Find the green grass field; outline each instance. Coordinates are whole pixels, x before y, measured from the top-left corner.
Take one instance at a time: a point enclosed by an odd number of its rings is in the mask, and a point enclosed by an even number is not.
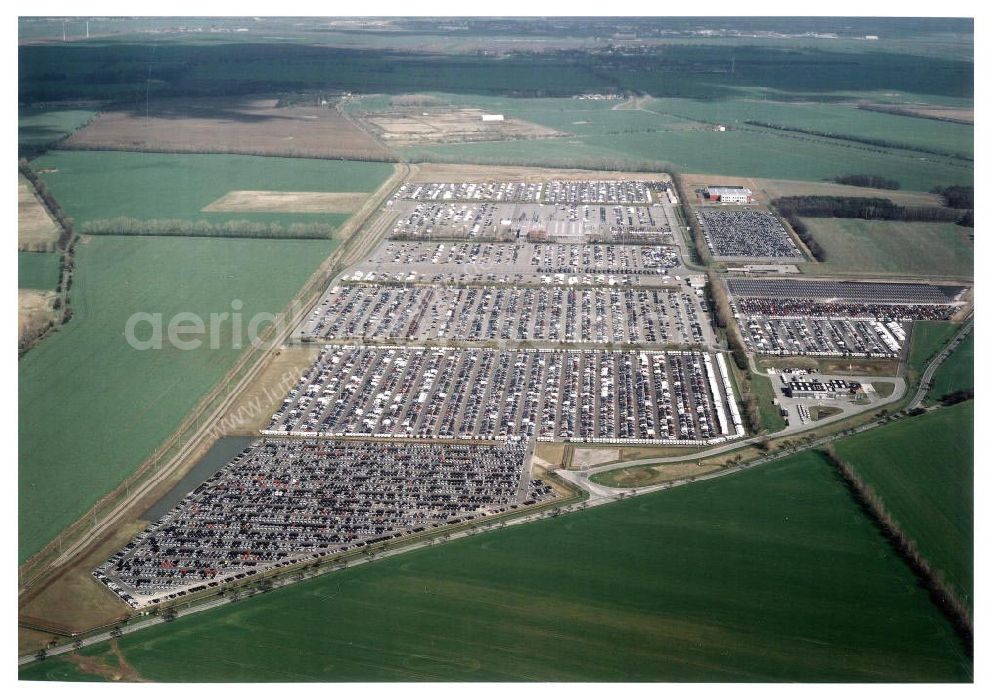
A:
[[[939,400],[947,394],[961,390],[972,389],[974,384],[974,331],[971,331],[958,345],[953,353],[944,360],[934,375],[932,387],[928,395],[931,400]]]
[[[865,131],[852,126],[857,121],[874,127],[873,137],[968,155],[972,152],[971,127],[857,110],[852,104],[796,104],[765,102],[752,99],[661,99],[644,101],[641,109],[615,109],[620,103],[557,98],[526,99],[433,93],[438,106],[474,106],[533,121],[574,135],[562,138],[537,140],[415,146],[401,149],[409,158],[465,162],[579,166],[631,165],[670,162],[683,172],[819,181],[850,173],[878,174],[902,181],[904,188],[924,191],[948,181],[971,183],[972,164],[949,158],[901,150],[874,149],[867,145],[755,128],[716,133],[704,122],[725,123],[732,127],[747,119],[775,120],[778,115],[789,125],[865,136]],[[373,100],[357,110],[389,108],[383,100]]]
[[[76,109],[58,110],[20,109],[18,115],[18,145],[34,148],[42,148],[68,135],[88,122],[97,114],[93,111]]]
[[[973,126],[967,125],[881,113],[857,109],[854,103],[804,102],[781,102],[751,99],[711,100],[661,99],[648,104],[649,109],[682,118],[724,124],[732,126],[749,120],[866,139],[875,139],[969,157],[973,157]]]
[[[895,519],[915,542],[919,550],[972,607],[973,588],[973,401],[966,402],[885,426],[838,441],[835,446],[836,452],[856,469],[858,475],[876,490]]]
[[[968,681],[971,668],[949,626],[819,455],[807,452],[748,472],[433,547],[317,579],[123,637],[119,643],[128,662],[146,679],[162,681],[540,680],[553,681]]]
[[[168,154],[116,152],[58,151],[46,154],[33,163],[62,207],[78,224],[121,216],[142,219],[178,219],[216,223],[235,220],[282,224],[315,222],[339,225],[348,218],[347,214],[237,213],[203,213],[201,209],[232,190],[351,192],[373,192],[392,174],[392,164],[227,155]]]
[[[896,179],[905,190],[927,191],[936,185],[971,184],[973,172],[971,163],[911,152],[870,150],[828,140],[741,129],[722,133],[704,129],[665,128],[660,131],[603,135],[584,135],[564,138],[409,147],[399,149],[408,159],[478,163],[597,167],[636,167],[647,163],[658,164],[671,163],[681,172],[812,181],[823,181],[847,173],[875,174]]]
[[[907,363],[911,371],[915,373],[914,379],[920,379],[927,365],[936,353],[941,350],[960,327],[947,321],[916,321],[912,326],[909,352],[907,358]]]
[[[761,425],[765,431],[774,433],[783,430],[786,426],[785,421],[780,412],[779,408],[773,403],[775,396],[773,385],[768,377],[750,372],[751,391],[757,396],[760,414]]]
[[[899,274],[949,278],[973,278],[973,246],[969,229],[954,224],[892,221],[869,221],[857,219],[811,218],[806,220],[809,230],[826,253],[826,261],[815,266],[815,270],[830,273],[863,274]]]
[[[60,257],[58,253],[32,252],[18,251],[18,288],[30,289],[54,290],[59,281],[59,275]]]
[[[225,240],[208,238],[139,238],[99,237],[77,247],[77,270],[71,296],[74,319],[19,360],[19,561],[26,559],[121,481],[170,434],[202,396],[225,374],[242,350],[233,348],[231,319],[220,325],[220,349],[175,349],[164,339],[164,350],[137,351],[123,337],[127,320],[134,312],[162,313],[164,327],[176,312],[195,312],[208,326],[210,313],[231,312],[233,299],[242,300],[242,335],[255,312],[280,310],[336,245],[330,241]],[[141,325],[138,334],[148,338],[148,325]]]
[[[103,680],[99,677],[83,672],[71,661],[63,657],[56,656],[39,663],[35,663],[19,671],[19,680],[36,681],[81,682],[97,682]]]

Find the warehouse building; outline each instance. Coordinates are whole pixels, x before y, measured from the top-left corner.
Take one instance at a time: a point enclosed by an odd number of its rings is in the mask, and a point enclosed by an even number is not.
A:
[[[716,201],[722,203],[733,203],[746,204],[751,201],[752,191],[744,187],[722,186],[709,186],[706,191],[707,197],[710,201]]]

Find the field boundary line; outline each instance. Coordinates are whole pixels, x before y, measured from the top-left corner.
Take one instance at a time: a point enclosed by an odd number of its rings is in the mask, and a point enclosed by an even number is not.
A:
[[[139,498],[174,472],[206,437],[212,437],[210,426],[215,422],[214,418],[225,411],[271,356],[271,345],[278,340],[276,326],[272,323],[263,332],[260,345],[250,346],[236,361],[234,365],[195,406],[171,435],[117,487],[103,496],[75,521],[66,527],[52,540],[19,567],[19,598],[28,599],[30,591],[38,592],[45,587],[46,577],[81,553],[81,547],[105,530]],[[281,312],[286,315],[298,307],[298,312],[283,329],[284,339],[288,338],[311,307],[340,271],[338,266],[348,254],[364,254],[365,248],[357,249],[355,232],[362,231],[370,236],[366,226],[380,209],[384,201],[405,177],[408,168],[397,163],[391,176],[376,190],[363,207],[342,226],[341,231],[349,238],[319,264],[314,272]],[[164,463],[165,454],[175,448],[179,449]],[[182,438],[200,424],[199,428],[182,443]],[[206,411],[219,402],[216,409],[206,416]]]
[[[274,589],[324,575],[414,551],[427,546],[444,544],[463,536],[468,537],[539,520],[589,506],[588,492],[551,471],[539,476],[568,491],[554,500],[525,506],[482,519],[443,525],[436,529],[414,533],[391,542],[368,544],[354,550],[315,558],[311,557],[234,582],[194,594],[179,602],[165,603],[146,611],[80,631],[67,630],[63,635],[90,645],[116,637],[115,630],[121,635],[137,631],[154,624],[168,622],[164,613],[171,609],[178,617],[205,611],[221,605],[240,601],[265,592],[260,585],[266,582]],[[50,656],[75,650],[72,643],[48,649]],[[37,660],[35,655],[19,655],[19,666]],[[27,621],[22,623],[19,618],[19,627],[38,628]]]
[[[837,454],[829,443],[821,452],[829,464],[834,468],[844,485],[861,506],[865,513],[896,553],[918,578],[929,593],[934,603],[948,620],[961,640],[967,654],[972,658],[974,637],[972,616],[967,606],[938,570],[930,564],[920,551],[916,543],[896,520],[876,489],[863,479],[851,464]]]

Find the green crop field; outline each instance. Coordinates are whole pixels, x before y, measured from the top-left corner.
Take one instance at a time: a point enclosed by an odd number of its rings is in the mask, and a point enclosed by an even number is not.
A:
[[[58,253],[30,252],[18,251],[18,288],[30,289],[54,290],[59,281],[60,256]]]
[[[900,181],[905,188],[923,191],[947,182],[971,183],[972,164],[942,156],[903,150],[891,150],[808,135],[753,128],[731,128],[740,120],[767,117],[772,109],[797,127],[835,131],[846,129],[855,118],[880,122],[874,137],[956,153],[971,154],[971,127],[862,111],[852,105],[834,104],[785,105],[747,100],[704,100],[672,99],[643,100],[637,109],[615,108],[622,103],[553,98],[532,99],[434,93],[438,106],[474,106],[532,121],[572,134],[568,137],[541,140],[411,146],[400,150],[413,160],[454,160],[459,162],[607,167],[670,163],[685,172],[768,178],[772,177],[819,181],[850,173],[879,174]],[[727,123],[731,129],[723,134],[709,130],[707,123]],[[368,109],[387,109],[385,102],[372,102]]]
[[[973,243],[970,235],[972,230],[954,224],[892,221],[870,221],[858,219],[811,218],[805,220],[810,232],[826,253],[826,260],[814,269],[827,273],[866,274],[898,274],[948,278],[973,278]]]
[[[865,139],[877,139],[909,146],[968,157],[973,157],[973,127],[969,125],[895,115],[858,109],[855,103],[795,103],[768,101],[757,99],[739,99],[706,101],[681,99],[660,99],[648,103],[648,109],[681,118],[732,126],[748,120]]]
[[[836,452],[855,468],[859,476],[877,491],[893,517],[914,541],[923,555],[972,607],[973,593],[973,404],[971,400],[951,407],[941,408],[930,413],[888,425],[838,441],[835,446]]]
[[[409,159],[494,164],[516,164],[546,166],[610,167],[629,168],[648,163],[661,167],[668,162],[683,172],[752,177],[821,181],[847,173],[875,174],[898,180],[904,189],[927,191],[937,185],[972,184],[972,163],[906,151],[860,148],[850,144],[815,137],[745,129],[717,132],[707,129],[665,128],[660,131],[578,136],[537,140],[416,146],[398,149]]]
[[[959,326],[946,321],[916,321],[912,326],[907,364],[915,374],[917,379],[922,375],[928,363],[937,352],[941,350],[958,330]]]
[[[93,682],[102,681],[100,677],[83,672],[71,661],[63,657],[56,656],[39,663],[35,663],[19,671],[19,680],[34,681],[45,681],[74,682],[89,681]]]
[[[305,582],[123,637],[119,642],[127,662],[144,678],[162,681],[451,680],[654,681],[968,681],[972,667],[946,621],[818,454],[805,453],[744,473],[448,543]]]
[[[945,359],[934,375],[932,387],[928,395],[933,400],[937,400],[950,393],[966,389],[972,390],[974,382],[974,331],[968,334],[958,345],[952,354]]]
[[[62,110],[20,109],[18,116],[18,142],[21,147],[42,148],[66,136],[86,124],[96,115],[95,111],[74,109]]]
[[[164,327],[175,313],[186,311],[197,314],[208,325],[211,313],[232,312],[231,301],[242,301],[242,336],[256,312],[281,310],[336,245],[330,241],[225,240],[209,238],[99,237],[77,247],[77,268],[71,296],[74,319],[19,360],[19,561],[27,558],[117,484],[165,439],[206,392],[225,374],[242,350],[234,349],[232,319],[220,324],[220,349],[211,349],[207,340],[199,349],[179,350],[169,344],[164,330],[164,349],[139,351],[130,347],[124,336],[126,322],[134,312],[161,313]],[[148,325],[140,325],[137,335],[149,337]]]
[[[362,162],[224,155],[60,151],[46,154],[33,162],[33,166],[41,175],[64,210],[80,225],[93,220],[126,217],[141,219],[178,219],[216,223],[239,220],[267,223],[323,223],[338,225],[348,218],[347,214],[251,213],[201,212],[202,208],[233,190],[338,192],[373,192],[392,174],[392,164]]]

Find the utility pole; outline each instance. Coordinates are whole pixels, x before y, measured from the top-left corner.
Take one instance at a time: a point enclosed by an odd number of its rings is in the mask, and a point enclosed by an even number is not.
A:
[[[89,39],[89,20],[87,20],[86,23],[86,38]]]
[[[64,43],[66,40],[65,20],[63,20],[62,25],[62,39]]]

